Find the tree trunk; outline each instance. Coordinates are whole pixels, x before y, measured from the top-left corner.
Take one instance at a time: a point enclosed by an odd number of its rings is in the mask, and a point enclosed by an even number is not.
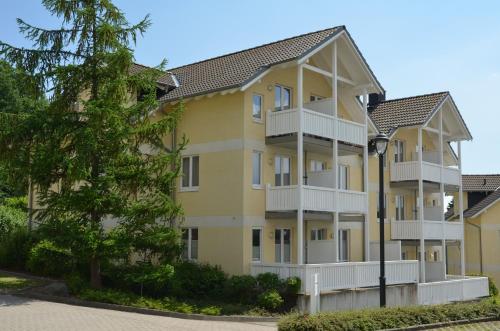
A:
[[[102,288],[102,284],[100,268],[100,260],[96,257],[92,257],[90,261],[90,283],[91,287],[95,289],[99,289]]]

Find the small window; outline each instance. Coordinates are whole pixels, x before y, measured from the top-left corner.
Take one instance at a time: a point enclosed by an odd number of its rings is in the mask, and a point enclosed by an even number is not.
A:
[[[310,102],[312,102],[319,101],[324,99],[325,98],[317,95],[315,95],[311,94],[310,97]]]
[[[261,121],[262,119],[262,96],[258,94],[253,94],[253,101],[252,112],[252,116],[254,120]]]
[[[199,186],[199,156],[189,156],[187,157],[183,157],[182,162],[182,183],[181,187],[185,190],[197,190]]]
[[[326,168],[326,163],[321,161],[315,160],[311,160],[310,163],[310,171],[313,172],[324,171]]]
[[[261,261],[262,251],[262,229],[260,228],[253,228],[252,231],[252,261],[255,262],[259,262]]]
[[[183,249],[182,258],[186,260],[198,260],[198,228],[184,228],[182,231],[182,235]]]
[[[344,190],[348,190],[348,166],[339,164],[338,167],[338,188]]]
[[[395,140],[394,143],[394,162],[398,163],[399,162],[404,162],[404,142],[400,140]]]
[[[252,157],[252,185],[255,187],[259,187],[259,189],[262,185],[262,153],[260,152],[254,151]]]
[[[275,186],[289,186],[290,184],[290,159],[289,157],[279,156],[275,156]]]
[[[275,88],[275,111],[277,111],[286,110],[291,108],[291,89],[280,85],[276,85]]]
[[[327,238],[327,230],[326,228],[323,228],[319,229],[312,229],[311,232],[311,240],[326,240]]]

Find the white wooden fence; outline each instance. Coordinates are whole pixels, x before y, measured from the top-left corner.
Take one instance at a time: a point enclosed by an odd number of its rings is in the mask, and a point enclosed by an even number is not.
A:
[[[422,283],[418,284],[418,304],[440,304],[452,302],[477,299],[483,297],[488,296],[489,292],[488,285],[488,277],[472,277],[448,276],[448,280],[435,282]]]
[[[459,185],[460,173],[458,169],[447,167],[442,167],[438,164],[422,161],[423,173],[423,179],[427,181],[440,182],[441,180],[441,168],[443,171],[443,183],[451,185]],[[391,162],[391,181],[398,181],[419,180],[419,161],[409,161],[407,162]]]
[[[357,262],[335,263],[313,264],[296,265],[292,264],[252,264],[251,269],[251,275],[269,272],[277,274],[280,278],[295,277],[300,277],[302,284],[302,293],[311,293],[312,278],[315,273],[319,274],[319,285],[321,293],[335,290],[368,287],[374,287],[379,285],[379,270],[380,266],[378,261],[371,261],[369,262]],[[410,260],[403,261],[386,261],[386,283],[389,285],[395,284],[418,283],[418,261]]]
[[[462,238],[463,228],[463,223],[457,222],[452,222],[444,221],[444,234],[443,231],[443,222],[424,220],[424,239],[437,239],[459,240]],[[404,240],[419,239],[421,231],[420,221],[416,220],[404,220],[400,221],[391,221],[391,239],[396,240]]]

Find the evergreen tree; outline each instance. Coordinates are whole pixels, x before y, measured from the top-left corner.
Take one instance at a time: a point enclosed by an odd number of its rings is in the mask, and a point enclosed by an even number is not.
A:
[[[108,0],[43,0],[43,4],[49,12],[62,20],[60,29],[43,29],[18,19],[20,31],[34,44],[33,49],[24,49],[0,42],[0,53],[4,58],[29,74],[31,87],[50,96],[47,106],[23,116],[3,116],[2,125],[11,127],[6,134],[0,134],[0,144],[10,160],[29,175],[33,186],[37,187],[37,197],[43,208],[37,214],[37,220],[57,245],[68,248],[82,261],[88,261],[92,287],[101,287],[101,265],[111,257],[128,255],[134,251],[150,252],[144,255],[151,263],[153,253],[162,260],[169,260],[178,254],[179,242],[174,223],[181,213],[181,207],[171,198],[179,174],[180,152],[186,142],[182,138],[177,147],[168,149],[163,138],[172,133],[182,111],[181,107],[160,117],[154,115],[157,108],[158,78],[164,74],[163,63],[156,68],[132,73],[133,53],[130,48],[136,41],[137,36],[145,32],[151,23],[148,16],[135,25],[129,24],[123,13]],[[114,231],[105,230],[104,224],[108,219],[119,222]],[[16,149],[26,150],[26,158],[17,157]],[[14,142],[14,137],[22,138]]]

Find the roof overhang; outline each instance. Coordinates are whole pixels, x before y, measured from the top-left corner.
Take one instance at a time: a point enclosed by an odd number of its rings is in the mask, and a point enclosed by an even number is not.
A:
[[[472,136],[463,119],[453,99],[449,93],[434,109],[429,115],[422,127],[428,127],[433,118],[441,111],[443,111],[444,106],[448,106],[451,111],[449,112],[454,120],[457,122],[459,130],[459,134],[455,134],[450,137],[454,141],[472,140]]]

